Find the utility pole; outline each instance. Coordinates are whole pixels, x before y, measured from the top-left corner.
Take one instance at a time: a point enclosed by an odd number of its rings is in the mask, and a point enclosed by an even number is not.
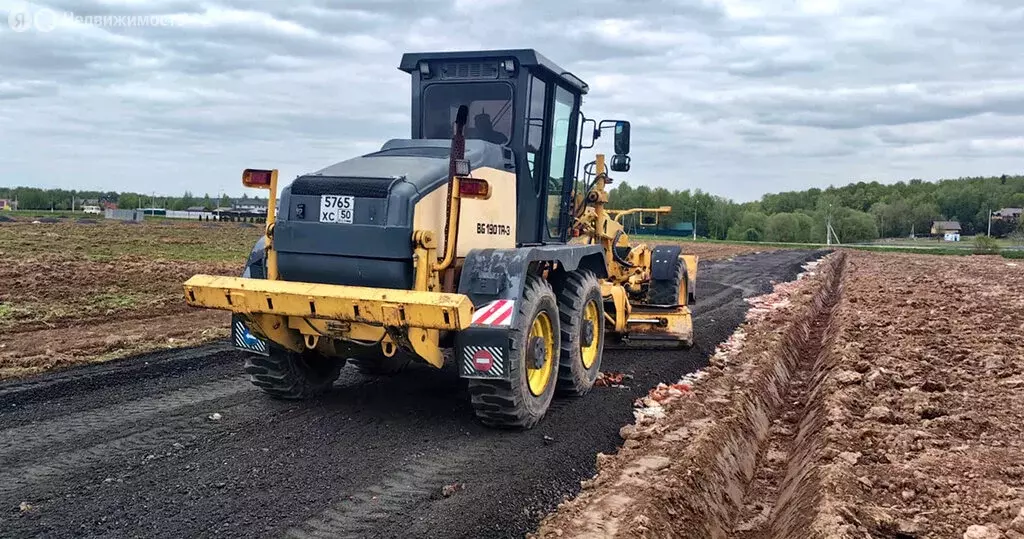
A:
[[[827,245],[831,247],[831,229],[832,231],[831,222],[831,213],[832,205],[830,202],[828,209],[826,223],[826,233]]]
[[[991,236],[992,214],[992,212],[991,207],[990,209],[989,207],[988,214],[988,230],[987,234],[990,238]]]
[[[697,215],[697,205],[695,204],[694,212],[693,227],[693,241],[696,241],[696,237]]]

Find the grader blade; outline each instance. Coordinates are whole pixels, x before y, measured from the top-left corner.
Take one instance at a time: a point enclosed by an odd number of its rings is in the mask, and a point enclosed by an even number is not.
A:
[[[645,305],[634,306],[627,322],[627,332],[619,334],[610,334],[605,346],[612,350],[641,349],[673,349],[688,348],[693,345],[693,329],[690,311],[685,307],[661,307]]]

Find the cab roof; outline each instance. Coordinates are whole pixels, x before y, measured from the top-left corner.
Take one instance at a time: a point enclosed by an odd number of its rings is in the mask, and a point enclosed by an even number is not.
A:
[[[399,69],[408,73],[418,70],[419,61],[448,61],[499,60],[514,58],[519,66],[525,67],[533,71],[541,70],[546,71],[575,89],[581,94],[588,94],[589,86],[585,82],[568,71],[563,69],[534,49],[503,49],[499,50],[461,51],[405,53],[402,57]]]

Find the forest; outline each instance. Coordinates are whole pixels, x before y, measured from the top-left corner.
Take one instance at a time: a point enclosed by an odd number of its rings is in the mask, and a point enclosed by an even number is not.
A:
[[[826,222],[830,222],[841,243],[853,243],[877,239],[929,234],[933,220],[960,221],[964,236],[988,232],[990,213],[1007,207],[1024,208],[1024,176],[1002,176],[998,177],[968,177],[930,182],[917,179],[889,184],[858,182],[839,187],[767,194],[756,202],[739,203],[699,190],[673,190],[617,183],[610,193],[610,209],[672,207],[671,213],[660,215],[657,227],[639,227],[639,216],[625,216],[622,221],[630,233],[670,233],[682,223],[692,223],[696,214],[696,236],[712,239],[776,242],[801,242],[824,243],[826,239]],[[175,198],[134,193],[56,190],[26,187],[0,188],[0,199],[16,199],[20,210],[70,210],[74,199],[76,208],[85,200],[116,202],[120,208],[153,207],[180,210],[198,206],[208,209],[232,205],[229,197],[196,196],[188,192]],[[992,221],[992,236],[1005,236],[1018,226],[1004,221]],[[258,199],[245,194],[242,199]]]
[[[859,182],[840,187],[766,194],[758,201],[740,204],[699,190],[674,190],[630,185],[623,181],[610,191],[610,207],[621,209],[626,208],[672,206],[672,213],[659,216],[659,223],[655,230],[644,230],[638,226],[638,216],[625,216],[623,222],[629,230],[648,232],[671,229],[681,223],[692,223],[696,212],[697,236],[715,239],[778,242],[803,242],[824,243],[826,239],[826,224],[831,216],[832,229],[844,244],[887,238],[928,235],[933,221],[960,221],[964,235],[987,234],[990,213],[1007,207],[1024,208],[1024,176],[1003,176],[998,177],[970,177],[929,182],[917,179],[889,184],[874,182]],[[992,220],[992,236],[1005,236],[1018,226],[1004,221]]]

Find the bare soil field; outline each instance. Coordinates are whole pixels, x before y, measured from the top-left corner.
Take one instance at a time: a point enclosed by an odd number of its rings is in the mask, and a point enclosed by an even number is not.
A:
[[[522,537],[595,472],[595,454],[614,452],[622,443],[620,427],[633,420],[633,404],[661,381],[675,379],[706,366],[717,345],[730,337],[751,306],[746,299],[771,291],[772,284],[793,280],[805,262],[822,257],[822,251],[781,250],[702,262],[694,310],[695,346],[688,350],[607,350],[601,366],[607,377],[622,382],[596,388],[587,397],[558,399],[543,422],[528,432],[485,428],[473,417],[468,391],[454,364],[440,370],[418,365],[394,377],[367,376],[347,366],[330,394],[303,403],[276,401],[257,390],[242,372],[243,355],[223,342],[145,354],[0,381],[0,537],[25,537],[348,537],[476,539]]]
[[[707,369],[660,388],[634,403],[636,423],[623,428],[624,447],[613,455],[598,455],[598,474],[584,482],[582,492],[543,520],[533,536],[548,537],[926,538],[1024,538],[1024,272],[1018,264],[995,257],[946,257],[841,251],[831,255],[796,282],[779,284],[772,293],[752,299],[745,323],[717,349]]]
[[[228,336],[229,316],[223,312],[188,309],[181,297],[181,283],[196,273],[239,275],[249,251],[262,232],[262,226],[249,224],[158,220],[130,223],[97,219],[46,219],[38,224],[22,217],[12,222],[0,222],[0,370],[0,380],[86,362],[103,361],[143,352],[200,344]],[[692,243],[685,248],[710,261],[764,250],[746,246]]]
[[[189,310],[181,299],[181,283],[196,272],[237,275],[261,228],[233,223],[150,221],[134,224],[102,220],[80,223],[74,220],[35,224],[23,221],[0,223],[0,367],[0,379],[88,361],[111,359],[139,352],[193,344],[225,336],[229,318],[222,313]]]

